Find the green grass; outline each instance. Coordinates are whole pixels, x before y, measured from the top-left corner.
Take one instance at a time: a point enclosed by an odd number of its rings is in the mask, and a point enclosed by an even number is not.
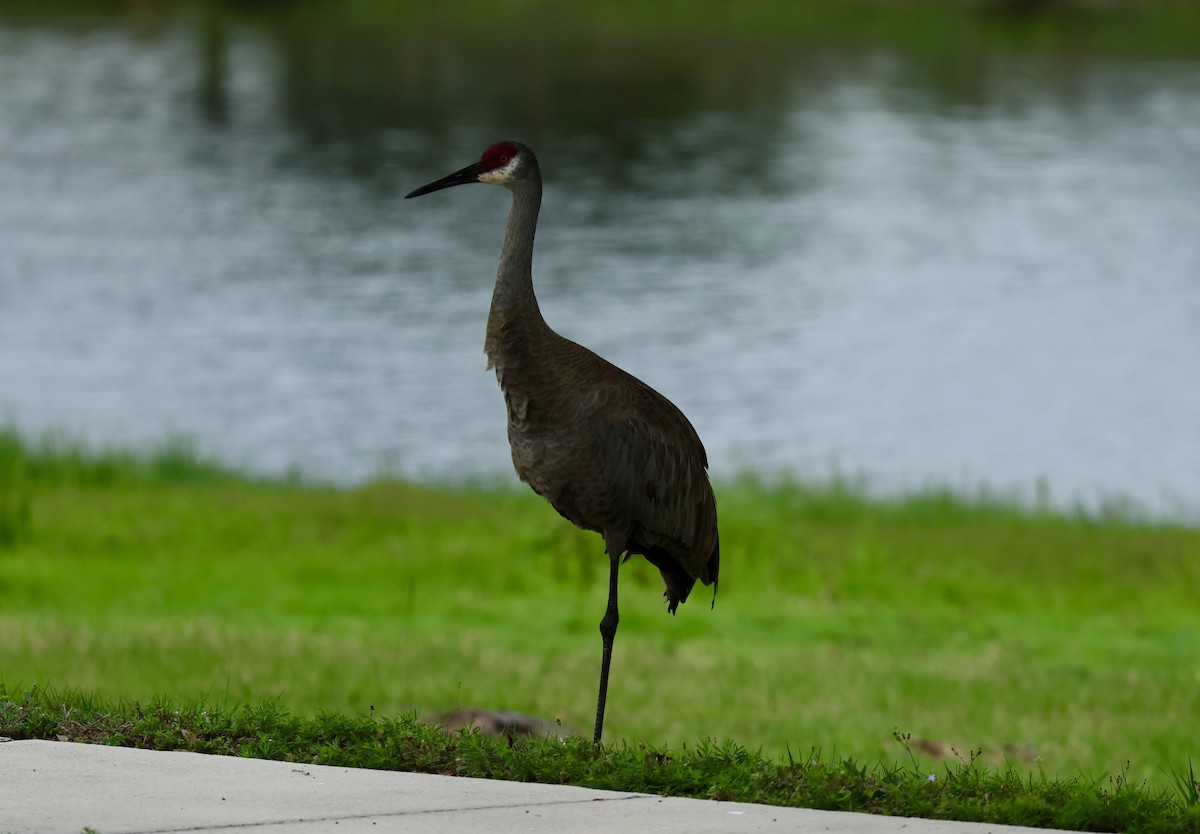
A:
[[[936,493],[890,500],[870,499],[850,486],[764,485],[750,481],[720,485],[724,573],[715,610],[703,588],[673,618],[666,615],[657,573],[639,558],[626,564],[605,739],[677,750],[702,738],[730,739],[775,761],[816,750],[822,761],[894,762],[905,757],[893,734],[911,734],[918,768],[936,773],[950,747],[986,766],[1056,779],[1121,773],[1125,781],[1182,794],[1190,761],[1200,760],[1200,529],[1180,524],[1020,508],[1004,500]],[[429,714],[459,706],[514,709],[587,729],[593,713],[607,564],[598,537],[573,529],[531,492],[493,487],[432,488],[390,481],[349,489],[251,479],[201,461],[184,446],[150,456],[82,452],[66,443],[30,443],[0,432],[0,681],[11,691],[36,684],[78,688],[102,699],[256,704],[269,697],[297,716]]]
[[[864,766],[847,759],[824,759],[816,753],[774,761],[731,742],[706,741],[672,750],[643,744],[594,746],[587,739],[491,739],[475,734],[444,734],[409,715],[393,718],[320,713],[314,718],[296,718],[274,701],[234,708],[210,702],[179,703],[160,698],[148,703],[107,701],[79,691],[9,690],[0,685],[0,727],[20,738],[45,738],[333,765],[577,785],[614,790],[836,810],[993,822],[1090,831],[1123,831],[1138,834],[1200,832],[1200,806],[1194,800],[1194,773],[1189,771],[1191,798],[1133,785],[1124,774],[1101,778],[1025,778],[1013,768],[984,768],[972,755],[927,773],[912,756],[903,764]],[[908,748],[907,739],[897,736],[901,748]]]

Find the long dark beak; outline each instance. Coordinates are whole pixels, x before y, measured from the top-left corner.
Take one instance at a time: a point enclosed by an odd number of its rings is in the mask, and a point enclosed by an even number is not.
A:
[[[477,182],[480,174],[489,169],[481,161],[472,164],[454,173],[416,189],[406,195],[406,199],[419,196],[450,187]]]

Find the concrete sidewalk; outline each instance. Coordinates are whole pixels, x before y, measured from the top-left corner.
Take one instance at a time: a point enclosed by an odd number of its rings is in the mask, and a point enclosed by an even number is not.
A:
[[[843,832],[847,834],[969,834],[1034,832],[1028,828],[934,821],[653,796],[568,787],[288,763],[229,757],[41,741],[0,742],[0,834],[79,834],[86,826],[101,834],[168,832],[340,832],[529,832],[551,834],[566,832],[686,832],[690,834],[765,831]]]

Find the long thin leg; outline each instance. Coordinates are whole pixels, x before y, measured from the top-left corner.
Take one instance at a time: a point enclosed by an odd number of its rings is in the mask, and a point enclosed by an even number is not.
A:
[[[610,552],[610,576],[607,608],[599,626],[603,642],[603,652],[594,735],[594,743],[599,744],[601,740],[613,643],[619,620],[617,596],[618,590],[618,574],[620,562],[620,553]]]

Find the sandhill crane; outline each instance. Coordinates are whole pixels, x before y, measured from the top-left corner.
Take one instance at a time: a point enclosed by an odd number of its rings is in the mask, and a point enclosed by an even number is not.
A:
[[[486,331],[485,351],[506,399],[511,456],[517,474],[571,523],[601,534],[610,563],[608,603],[600,625],[603,649],[593,742],[601,741],[613,642],[619,620],[617,598],[619,564],[639,553],[662,572],[669,613],[686,600],[697,579],[716,588],[720,561],[716,505],[707,473],[707,455],[694,428],[680,410],[657,391],[582,346],[557,334],[543,320],[532,285],[532,258],[536,225],[542,198],[542,181],[538,163],[530,148],[513,140],[488,146],[479,161],[405,195],[410,198],[454,186],[476,182],[503,185],[513,194]]]

